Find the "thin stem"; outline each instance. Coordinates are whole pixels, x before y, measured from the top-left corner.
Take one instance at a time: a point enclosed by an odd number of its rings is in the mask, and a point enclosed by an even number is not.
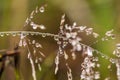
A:
[[[30,61],[32,69],[32,72],[33,80],[37,80],[36,75],[35,66],[31,56],[31,53],[27,44],[28,53],[29,57],[28,58]]]
[[[2,31],[4,32],[0,32],[0,34],[27,34],[40,35],[44,35],[45,34],[46,36],[57,37],[59,36],[51,33],[45,33],[30,31]]]
[[[37,32],[31,31],[2,31],[4,32],[0,32],[0,34],[23,34],[27,35],[25,34],[31,35],[29,34],[34,35],[41,35],[42,36],[43,35],[53,37],[61,38],[66,39],[66,37],[60,36],[56,34],[48,33]],[[101,52],[96,49],[95,49],[88,45],[81,43],[80,44],[84,46],[89,47],[102,56],[103,56],[107,59],[110,59],[110,57]]]

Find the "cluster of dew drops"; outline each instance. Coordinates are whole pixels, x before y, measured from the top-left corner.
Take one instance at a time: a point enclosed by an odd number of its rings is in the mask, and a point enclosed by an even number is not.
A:
[[[81,71],[82,71],[80,75],[80,80],[95,80],[100,79],[100,77],[101,73],[99,71],[95,71],[94,68],[100,68],[100,64],[98,63],[99,59],[98,57],[95,57],[93,53],[95,53],[99,55],[103,58],[111,62],[111,63],[116,65],[116,70],[117,79],[120,80],[120,43],[117,43],[116,46],[115,50],[113,51],[113,55],[117,56],[115,57],[117,58],[112,58],[99,51],[96,49],[92,48],[92,47],[82,43],[82,39],[79,34],[81,33],[85,33],[87,37],[88,35],[93,36],[93,38],[97,39],[99,36],[99,34],[93,31],[93,28],[91,28],[84,26],[77,26],[77,23],[75,22],[71,25],[65,24],[65,14],[63,14],[61,18],[60,25],[60,32],[59,30],[58,34],[46,33],[27,31],[17,31],[9,32],[11,31],[5,32],[0,32],[0,36],[3,37],[4,37],[4,35],[8,36],[10,35],[14,36],[19,35],[20,37],[19,46],[27,47],[28,53],[28,58],[30,61],[32,69],[32,75],[34,80],[37,80],[36,73],[35,62],[38,66],[38,68],[41,72],[42,68],[41,67],[41,62],[42,62],[45,57],[46,59],[46,57],[43,52],[40,51],[41,48],[43,48],[41,44],[34,40],[30,40],[30,39],[26,37],[29,35],[33,36],[35,35],[44,37],[48,36],[53,37],[56,42],[57,42],[58,48],[58,52],[56,53],[55,62],[55,74],[57,74],[59,67],[60,61],[59,61],[61,56],[63,56],[66,61],[66,65],[65,65],[67,69],[68,69],[66,73],[68,78],[68,80],[74,80],[74,78],[72,74],[72,70],[67,62],[67,61],[69,58],[69,56],[65,49],[67,46],[71,45],[72,47],[70,50],[72,58],[74,61],[76,58],[76,52],[81,52],[82,50],[82,54],[85,55],[83,62],[81,64]],[[37,24],[32,20],[37,13],[42,14],[45,12],[45,8],[48,6],[45,4],[39,8],[38,6],[31,12],[30,16],[26,19],[24,27],[25,25],[25,28],[28,24],[34,30],[38,29],[43,30],[47,29],[46,28],[43,24]],[[96,40],[93,44],[95,44],[100,41],[106,41],[110,39],[116,39],[116,36],[118,35],[113,34],[114,29],[113,31],[113,29],[106,32],[104,37],[100,38],[100,40]],[[110,80],[110,77],[106,77],[105,80]],[[108,68],[110,69],[111,67],[109,64]],[[32,47],[33,50],[32,50],[28,47]],[[34,55],[35,59],[33,57]]]

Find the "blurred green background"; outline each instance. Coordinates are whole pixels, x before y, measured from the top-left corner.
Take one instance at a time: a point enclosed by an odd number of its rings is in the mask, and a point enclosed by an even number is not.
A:
[[[62,14],[65,13],[67,18],[67,22],[70,24],[74,23],[72,22],[77,22],[78,25],[84,25],[89,27],[93,27],[95,32],[97,32],[102,36],[104,36],[104,33],[109,30],[114,29],[115,29],[117,35],[118,33],[119,35],[120,29],[120,0],[0,0],[0,31],[8,31],[13,30],[11,31],[17,30],[31,30],[30,26],[28,26],[24,29],[23,26],[25,22],[26,19],[30,14],[36,7],[36,6],[40,6],[46,4],[48,5],[46,9],[44,14],[40,14],[36,16],[35,21],[35,22],[44,24],[45,25],[47,29],[44,31],[39,30],[39,31],[44,32],[48,32],[57,34],[59,30],[59,25],[61,17]],[[59,73],[55,77],[54,72],[54,58],[58,48],[56,44],[53,40],[53,39],[48,38],[44,39],[41,39],[41,37],[31,37],[31,39],[35,39],[41,43],[42,44],[44,48],[43,50],[47,57],[42,64],[42,70],[41,72],[37,71],[37,76],[38,80],[66,80],[67,76],[66,75],[66,71],[64,66],[60,65],[60,69]],[[21,50],[24,52],[21,54],[20,69],[20,76],[21,76],[20,80],[32,80],[31,71],[31,67],[28,59],[27,58],[27,53],[25,53],[25,50]],[[96,44],[98,45],[93,45],[93,47],[101,51],[107,55],[111,56],[111,51],[113,51],[115,42],[116,41],[109,41],[107,42],[103,42]],[[103,80],[108,76],[112,76],[112,80],[116,80],[116,75],[114,70],[111,72],[108,71],[105,66],[109,64],[109,62],[104,59],[100,59],[101,68],[100,69],[102,78],[99,80]],[[10,50],[14,48],[18,39],[9,37],[3,37],[5,38],[0,38],[0,49],[8,49]],[[71,64],[75,63],[73,67],[72,65],[74,80],[79,80],[80,70],[80,64],[82,59],[79,59],[83,57],[77,57],[80,58],[76,60],[76,62],[71,62]],[[2,78],[2,80],[14,80],[15,75],[11,73],[13,70],[9,69],[6,69]],[[86,41],[89,39],[85,39],[85,44],[92,44],[92,42]],[[117,41],[116,42],[120,40],[115,40]]]

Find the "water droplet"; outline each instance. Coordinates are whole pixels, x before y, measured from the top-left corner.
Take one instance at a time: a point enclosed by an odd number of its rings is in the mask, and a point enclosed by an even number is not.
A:
[[[38,26],[41,30],[45,30],[47,28],[45,26],[41,24],[41,25]]]
[[[30,18],[33,18],[34,14],[34,12],[33,10],[30,16]]]
[[[98,57],[96,57],[92,60],[95,61],[99,61]]]
[[[73,51],[72,55],[72,59],[75,60],[76,59],[76,55]]]
[[[61,41],[57,41],[57,44],[61,44]]]
[[[86,27],[87,26],[80,26],[79,29],[80,27],[80,31],[84,31]]]
[[[74,46],[78,43],[77,42],[76,40],[69,40],[69,44],[70,42],[72,46]]]
[[[74,22],[72,27],[74,28],[77,24],[78,23]]]
[[[42,37],[46,37],[46,34],[44,33],[43,32]]]
[[[23,41],[23,46],[25,47],[27,44],[26,40]]]
[[[76,38],[76,37],[78,33],[76,32],[72,32],[71,35],[72,38]]]
[[[69,42],[63,42],[63,47],[65,47],[68,43]]]
[[[120,49],[120,43],[119,43],[117,44],[116,45],[117,49]]]
[[[105,58],[105,56],[103,55],[100,57]]]
[[[0,34],[1,37],[4,37],[4,34]]]
[[[115,56],[120,57],[120,53],[119,49],[117,49],[113,51],[113,55],[117,55]]]
[[[93,33],[94,38],[100,37],[98,36],[100,35],[94,32]]]
[[[24,34],[20,34],[20,39],[24,39],[26,36]]]
[[[108,69],[111,69],[111,65],[108,65]]]
[[[108,36],[112,36],[113,34],[111,33],[115,30],[112,29],[112,30],[106,32],[105,35]]]
[[[103,41],[105,41],[105,38],[100,39]]]
[[[38,58],[38,59],[41,63],[43,60],[42,58]]]
[[[67,60],[68,58],[68,56],[66,52],[64,52],[64,59]]]
[[[30,51],[27,56],[28,60],[29,59],[31,55],[30,56]]]
[[[71,34],[69,33],[65,33],[66,37],[69,38],[71,37]]]
[[[38,28],[37,25],[33,25],[32,27],[34,30]]]
[[[97,72],[95,72],[95,80],[100,78],[100,74],[97,70]]]
[[[19,46],[22,47],[22,40],[19,41]]]
[[[35,45],[38,49],[38,47],[42,47],[41,44],[37,43]]]
[[[42,8],[41,6],[39,10],[42,14],[45,10],[44,6],[43,5]]]
[[[82,49],[81,45],[79,44],[77,44],[76,47],[77,51],[81,51]]]
[[[38,13],[38,7],[37,5],[35,12]]]
[[[29,34],[33,36],[35,34],[31,33]]]
[[[34,55],[36,52],[35,48],[33,51]]]
[[[60,39],[56,36],[54,36],[54,40],[58,41]]]
[[[34,41],[33,39],[32,44],[35,44],[35,40]]]
[[[12,33],[12,36],[15,37],[16,35],[16,33]]]
[[[30,25],[33,26],[34,24],[34,22],[31,22]]]
[[[87,47],[87,52],[88,56],[93,56],[93,50],[89,47]]]
[[[93,30],[93,28],[88,28],[84,31],[86,31],[86,35],[88,35],[92,34]]]
[[[27,18],[24,25],[25,26],[29,24],[30,20],[31,19]]]
[[[100,67],[100,64],[96,64],[97,67]]]
[[[111,63],[115,63],[115,59],[110,58],[109,60]]]
[[[11,34],[7,33],[5,34],[8,36]]]
[[[116,39],[116,36],[113,34],[111,37],[111,39]]]
[[[57,55],[55,59],[55,63],[56,65],[55,69],[55,73],[56,75],[59,69],[58,64],[59,66],[59,55]]]
[[[110,77],[106,77],[104,80],[111,80]]]
[[[36,57],[35,62],[36,63],[38,63],[38,59]]]
[[[42,69],[40,64],[38,64],[39,71],[43,70]]]
[[[38,25],[33,22],[30,23],[30,24],[34,30],[38,28]]]
[[[63,25],[65,21],[65,14],[63,14],[61,18],[60,26],[61,24],[60,29],[62,30],[63,29]]]

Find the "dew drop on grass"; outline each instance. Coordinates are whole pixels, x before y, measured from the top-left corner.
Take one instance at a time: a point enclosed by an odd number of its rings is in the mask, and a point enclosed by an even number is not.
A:
[[[43,32],[42,37],[46,37],[46,34],[44,33]]]
[[[22,40],[19,41],[19,45],[21,48],[22,44]]]
[[[54,36],[54,40],[58,41],[60,39],[56,36]]]
[[[110,77],[106,77],[104,80],[111,80]]]
[[[56,75],[59,69],[58,64],[59,66],[59,55],[57,55],[55,59],[55,65],[56,63],[55,71],[55,75]]]
[[[32,27],[34,30],[37,29],[37,25],[33,25]]]
[[[99,69],[100,65],[100,64],[96,64],[96,65]]]
[[[111,39],[116,39],[116,36],[113,34],[111,37]]]
[[[68,56],[66,52],[64,52],[64,59],[67,60],[68,58]]]
[[[36,49],[35,50],[34,48],[33,53],[36,54]]]
[[[38,13],[38,5],[35,10],[36,13]]]
[[[36,63],[38,63],[38,59],[36,57],[35,62]]]
[[[109,60],[111,63],[115,63],[115,59],[111,58]]]
[[[32,36],[36,34],[30,33],[31,36],[32,34]]]
[[[42,47],[41,44],[37,43],[35,45],[38,49],[38,47]]]
[[[94,32],[93,33],[93,37],[95,38],[99,37],[99,34],[98,34]]]
[[[93,28],[88,28],[84,31],[86,31],[86,35],[88,35],[92,34],[93,30]]]
[[[76,47],[77,51],[81,51],[82,49],[81,45],[79,44],[76,45],[77,49]]]
[[[24,27],[29,24],[30,19],[28,17],[25,22]]]
[[[106,68],[111,69],[111,65],[107,65],[109,66]]]
[[[33,10],[30,16],[30,18],[33,18],[34,14],[34,12]]]
[[[104,34],[107,36],[112,36],[113,34],[112,33],[114,30],[113,29],[108,31]]]
[[[45,30],[47,28],[45,26],[41,24],[41,25],[38,26],[41,30]]]
[[[95,72],[95,79],[99,79],[100,78],[100,74],[97,70],[97,72]]]
[[[4,37],[4,34],[0,34],[1,37]]]
[[[88,46],[87,51],[88,56],[93,56],[93,53],[91,48],[89,47]]]
[[[12,33],[12,36],[15,37],[16,35],[16,33]]]
[[[25,47],[27,44],[26,40],[23,41],[23,46]]]
[[[34,41],[33,39],[32,44],[35,44],[35,40]]]
[[[5,34],[8,36],[11,34],[7,33]]]
[[[42,14],[45,10],[44,6],[43,5],[42,8],[41,6],[39,10]]]
[[[75,60],[76,58],[76,54],[74,53],[72,53],[72,59]]]
[[[80,27],[80,31],[84,31],[86,28],[86,26],[80,26],[79,29]]]
[[[38,68],[40,72],[42,69],[40,64],[38,64]]]
[[[72,27],[74,28],[77,24],[78,23],[74,22]]]
[[[120,49],[120,43],[116,44],[117,48],[118,49]]]
[[[37,59],[40,61],[41,63],[43,60],[41,57]]]

